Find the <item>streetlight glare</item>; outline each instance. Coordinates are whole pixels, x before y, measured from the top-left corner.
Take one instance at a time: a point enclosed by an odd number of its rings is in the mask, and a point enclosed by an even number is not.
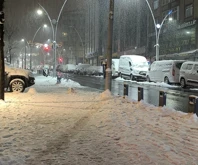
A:
[[[161,26],[162,25],[158,24],[155,26],[159,29]]]
[[[48,47],[48,44],[44,44],[44,47]]]
[[[24,40],[26,39],[21,39],[22,42],[26,41]]]
[[[47,24],[43,24],[45,25],[42,27],[47,28],[48,27]]]
[[[43,11],[39,9],[38,11],[37,9],[37,14],[40,15],[44,14],[43,13]]]
[[[170,16],[169,21],[172,21],[174,19],[171,17]]]

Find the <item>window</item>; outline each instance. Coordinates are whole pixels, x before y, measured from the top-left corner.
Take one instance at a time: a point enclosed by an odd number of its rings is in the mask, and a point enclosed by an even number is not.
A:
[[[197,63],[194,67],[194,70],[197,71],[198,71],[198,67]]]
[[[166,4],[170,3],[170,0],[162,0],[162,6],[166,5]]]
[[[171,18],[172,16],[173,20],[179,20],[179,6],[176,7],[172,9],[172,14],[170,16]]]
[[[192,4],[187,6],[186,5],[185,16],[186,18],[192,16],[193,14],[193,5]]]
[[[154,3],[154,9],[157,9],[159,6],[159,0],[155,0]]]
[[[193,66],[193,64],[188,64],[187,66],[187,70],[191,70]]]

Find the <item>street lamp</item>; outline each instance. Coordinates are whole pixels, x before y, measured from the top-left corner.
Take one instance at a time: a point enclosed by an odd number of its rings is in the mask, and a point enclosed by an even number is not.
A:
[[[24,69],[26,69],[26,42],[30,50],[30,46],[27,40],[23,38],[23,39],[20,40],[25,43],[25,51],[24,64]]]
[[[79,33],[77,29],[73,26],[69,26],[69,27],[74,29],[78,35],[80,39],[81,43],[83,47],[83,64],[85,61],[85,48],[82,38]]]
[[[41,11],[43,10],[46,14],[50,22],[53,34],[53,51],[54,61],[53,72],[53,76],[57,75],[56,74],[56,37],[58,25],[61,14],[64,7],[67,1],[68,0],[65,0],[62,6],[58,16],[57,20],[54,19],[52,20],[48,13],[43,6],[39,4],[39,6],[43,9],[41,10],[37,10],[37,12],[40,16],[42,13]],[[55,29],[54,27],[55,25]]]
[[[44,25],[39,27],[35,33],[33,37],[30,51],[30,71],[32,68],[32,49],[34,41],[35,38],[37,34],[42,27],[45,28],[48,26],[45,24]],[[39,13],[41,12],[36,12]]]
[[[148,1],[149,0],[146,0],[147,3],[151,13],[153,20],[155,28],[156,38],[156,43],[155,48],[156,46],[156,61],[159,61],[159,37],[161,30],[162,27],[165,21],[170,14],[172,14],[172,10],[170,10],[166,16],[164,18],[161,23],[162,24],[156,24],[155,18],[151,7]]]

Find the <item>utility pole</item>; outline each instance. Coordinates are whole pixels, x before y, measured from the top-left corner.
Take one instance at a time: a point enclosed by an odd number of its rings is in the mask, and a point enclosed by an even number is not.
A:
[[[112,45],[113,29],[113,25],[114,9],[114,0],[110,0],[109,14],[109,18],[108,33],[108,42],[107,57],[107,64],[106,73],[105,86],[105,90],[109,89],[111,92],[111,88],[112,74],[111,66],[112,64]]]
[[[0,3],[0,99],[3,100],[4,100],[4,82],[5,84],[4,76],[5,78],[4,74],[5,72],[4,63],[4,53],[3,49],[4,45],[4,38],[3,40],[4,34],[4,14],[3,10],[4,0],[1,0]]]

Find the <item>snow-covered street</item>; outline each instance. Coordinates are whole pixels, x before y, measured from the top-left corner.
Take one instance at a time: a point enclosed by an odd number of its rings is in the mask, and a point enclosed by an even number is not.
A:
[[[156,107],[142,102],[130,101],[125,98],[111,95],[109,91],[101,93],[97,91],[89,90],[70,80],[68,82],[64,80],[61,84],[56,85],[56,78],[38,76],[36,79],[36,85],[30,88],[24,93],[5,93],[5,101],[0,101],[0,133],[0,165],[99,165],[146,165],[151,164],[168,165],[172,164],[179,165],[194,165],[198,164],[198,118],[193,114],[188,114],[172,110],[165,107]]]

